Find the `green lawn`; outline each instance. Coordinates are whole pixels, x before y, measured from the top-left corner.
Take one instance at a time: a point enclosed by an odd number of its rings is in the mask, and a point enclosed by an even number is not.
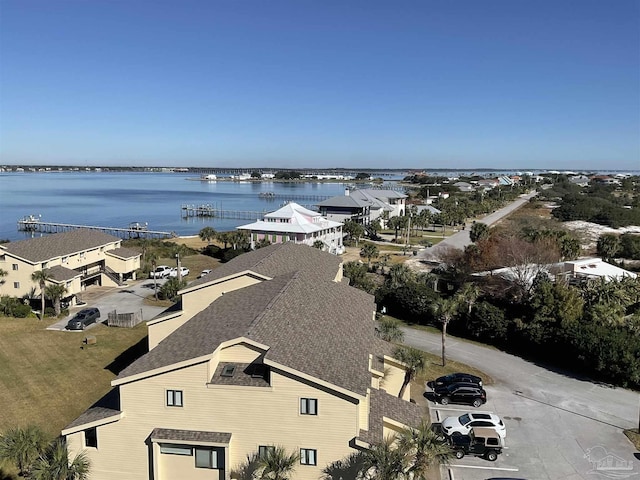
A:
[[[142,323],[132,329],[114,328],[98,325],[86,333],[50,331],[45,330],[48,322],[41,322],[34,318],[20,319],[0,317],[0,433],[11,427],[36,424],[53,438],[60,434],[60,430],[110,390],[110,381],[129,363],[147,349],[146,324]],[[82,341],[87,334],[95,335],[97,344],[83,347]]]

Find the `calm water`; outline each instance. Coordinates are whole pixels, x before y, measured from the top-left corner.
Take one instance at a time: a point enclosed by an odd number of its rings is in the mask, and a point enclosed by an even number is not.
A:
[[[181,219],[181,204],[209,204],[223,209],[268,212],[279,208],[284,199],[267,200],[259,197],[259,192],[272,192],[279,194],[335,196],[344,194],[345,184],[329,183],[309,183],[291,184],[267,182],[257,183],[244,183],[224,181],[212,182],[202,182],[194,179],[194,174],[97,172],[61,172],[31,173],[0,173],[0,238],[13,241],[28,238],[29,234],[17,231],[16,221],[27,215],[41,215],[41,221],[115,227],[126,227],[132,222],[148,222],[149,230],[172,231],[182,235],[196,235],[203,226],[210,226],[219,231],[231,230],[250,221],[246,220],[206,218]],[[303,205],[310,205],[318,202],[311,200],[294,200]]]

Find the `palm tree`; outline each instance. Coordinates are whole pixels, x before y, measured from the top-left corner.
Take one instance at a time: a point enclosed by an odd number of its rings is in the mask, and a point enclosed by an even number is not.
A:
[[[388,342],[402,342],[404,335],[403,331],[400,328],[400,323],[397,319],[390,317],[384,317],[378,322],[378,326],[376,328],[376,334],[382,339]]]
[[[453,319],[458,312],[459,305],[457,298],[441,298],[432,304],[432,311],[442,324],[442,365],[446,367],[446,331],[448,323]]]
[[[200,240],[207,241],[207,246],[209,246],[212,239],[216,238],[217,234],[217,232],[211,227],[207,226],[207,227],[202,228],[199,233]]]
[[[290,454],[286,452],[285,448],[281,446],[275,446],[272,448],[268,448],[264,454],[258,456],[257,463],[259,470],[261,470],[260,477],[261,480],[285,480],[289,479],[299,459],[299,455],[295,452]]]
[[[44,268],[46,269],[39,270],[32,273],[31,277],[32,281],[38,283],[40,288],[41,305],[41,309],[40,320],[44,319],[45,303],[45,288],[46,282],[50,281],[52,277],[51,276],[48,269]]]
[[[81,452],[72,460],[70,460],[67,448],[63,440],[58,438],[45,452],[34,465],[31,478],[35,480],[86,480],[89,478],[90,462],[85,452]]]
[[[67,292],[65,285],[61,284],[50,284],[45,287],[45,296],[53,301],[56,316],[60,315],[61,311],[61,300]]]
[[[366,478],[373,480],[396,480],[403,476],[407,463],[404,452],[394,446],[395,437],[391,436],[386,438],[383,442],[372,445],[369,449],[362,452],[363,473]]]
[[[2,269],[0,269],[0,285],[4,284],[5,282],[4,277],[8,275],[8,272]]]
[[[379,254],[378,248],[375,244],[367,243],[362,248],[360,252],[360,256],[367,258],[367,267],[370,271],[371,263],[371,258],[377,258]]]
[[[403,346],[396,348],[392,356],[404,364],[405,364],[405,376],[398,397],[402,398],[405,392],[406,388],[419,372],[425,368],[427,363],[426,357],[422,351],[412,347]]]
[[[470,316],[473,306],[480,295],[481,291],[477,284],[471,283],[469,282],[462,285],[456,295],[457,299],[460,304],[466,304],[468,316],[469,314]]]
[[[438,466],[441,464],[447,464],[451,458],[453,452],[448,444],[439,439],[438,435],[432,430],[430,421],[423,419],[419,425],[415,428],[407,427],[400,432],[397,437],[397,448],[405,453],[409,458],[409,465],[406,471],[406,476],[415,480],[426,480],[429,470],[434,466]]]
[[[39,427],[33,425],[23,428],[15,428],[11,429],[4,434],[0,436],[0,458],[12,460],[17,467],[21,476],[27,477],[33,465],[41,454],[46,448],[48,442],[44,433]]]
[[[395,264],[389,269],[388,283],[390,288],[395,289],[405,285],[414,279],[414,273],[407,265],[403,264]]]

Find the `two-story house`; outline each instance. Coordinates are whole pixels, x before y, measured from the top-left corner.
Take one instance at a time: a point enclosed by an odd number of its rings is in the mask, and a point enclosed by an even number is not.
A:
[[[392,348],[375,335],[374,297],[343,282],[341,258],[314,248],[289,242],[270,246],[241,255],[181,291],[181,307],[149,322],[149,352],[124,369],[112,383],[114,403],[92,407],[63,430],[71,456],[84,450],[92,463],[92,480],[123,478],[134,480],[237,478],[233,472],[248,456],[278,445],[300,456],[294,475],[296,479],[316,480],[327,465],[420,420],[424,409],[409,401],[409,391],[399,398],[405,371],[402,364],[392,357]]]
[[[35,288],[36,295],[41,295],[39,284],[32,281],[31,276],[36,271],[47,269],[51,278],[50,283],[63,284],[66,288],[65,299],[74,304],[77,295],[91,285],[115,285],[127,279],[135,279],[135,273],[140,267],[140,254],[130,249],[122,247],[120,238],[93,230],[78,229],[0,245],[0,268],[6,272],[0,292],[15,297],[21,297],[28,294]]]
[[[367,225],[378,219],[384,224],[386,218],[405,215],[407,195],[392,190],[362,189],[345,189],[345,195],[332,197],[317,204],[321,214],[331,220],[343,221],[350,220],[360,224]]]
[[[343,244],[342,223],[335,221],[329,220],[318,213],[305,208],[294,202],[290,202],[279,209],[265,215],[263,219],[255,222],[237,227],[238,230],[244,230],[249,232],[251,240],[251,248],[255,248],[256,244],[264,239],[272,244],[288,242],[298,243],[313,246],[316,241],[322,242],[324,250],[340,255],[344,251]]]

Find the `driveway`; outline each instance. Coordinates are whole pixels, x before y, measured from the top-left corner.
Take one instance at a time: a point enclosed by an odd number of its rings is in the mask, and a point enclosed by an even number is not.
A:
[[[101,313],[100,322],[106,322],[108,313],[114,310],[120,313],[142,312],[143,321],[148,321],[164,311],[167,307],[156,307],[143,304],[143,299],[153,294],[154,283],[152,278],[134,281],[130,281],[127,285],[119,287],[92,287],[83,293],[82,297],[86,304],[70,308],[70,315],[49,326],[46,330],[64,330],[69,320],[80,310],[87,307],[97,307]],[[167,280],[158,278],[157,282],[158,288]],[[90,330],[95,324],[88,326],[84,331]],[[83,332],[78,330],[73,332]]]
[[[640,478],[640,456],[621,430],[638,427],[640,400],[638,392],[617,388],[549,369],[495,349],[465,342],[449,336],[447,340],[448,357],[483,370],[495,380],[495,384],[486,387],[489,402],[476,411],[491,411],[502,417],[507,427],[506,448],[495,463],[483,459],[466,457],[452,462],[451,475],[456,480],[519,479],[542,480],[595,480],[611,478]],[[405,344],[439,355],[441,351],[440,335],[406,328],[405,333]],[[471,407],[449,405],[445,408],[430,402],[430,407],[441,418],[475,410]]]

